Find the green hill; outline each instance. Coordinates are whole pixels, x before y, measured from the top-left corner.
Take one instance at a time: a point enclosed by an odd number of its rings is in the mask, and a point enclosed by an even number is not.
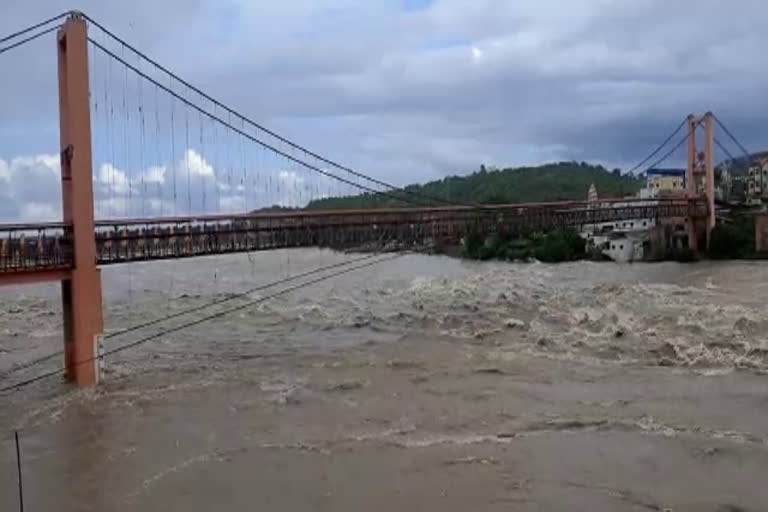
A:
[[[619,197],[635,194],[644,184],[639,177],[621,174],[618,169],[610,171],[601,166],[595,166],[582,162],[561,162],[534,167],[523,167],[489,171],[482,167],[480,171],[466,176],[453,176],[421,185],[410,185],[404,188],[415,195],[409,195],[399,191],[388,195],[367,193],[362,195],[320,199],[310,202],[307,209],[345,209],[413,206],[413,202],[428,206],[446,204],[437,200],[425,200],[424,197],[437,198],[457,204],[486,204],[586,200],[590,185],[594,182],[600,198]],[[410,199],[410,203],[399,198]]]

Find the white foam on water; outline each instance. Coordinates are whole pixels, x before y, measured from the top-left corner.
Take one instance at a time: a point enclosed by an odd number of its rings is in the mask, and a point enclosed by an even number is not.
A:
[[[523,327],[534,339],[538,337],[544,340],[539,346],[519,349],[559,358],[599,359],[604,358],[625,364],[632,361],[654,364],[661,361],[652,351],[665,341],[670,341],[676,348],[673,358],[662,362],[675,366],[694,367],[763,367],[766,363],[761,354],[748,354],[746,347],[765,347],[759,340],[759,331],[768,330],[768,315],[765,310],[736,301],[709,280],[700,286],[669,283],[619,282],[594,284],[558,278],[557,266],[536,264],[499,266],[458,278],[415,278],[409,287],[388,296],[388,301],[408,303],[442,326],[441,332],[454,337],[491,339],[503,343],[515,338],[507,332],[510,317],[515,327]],[[590,272],[603,267],[590,263]]]

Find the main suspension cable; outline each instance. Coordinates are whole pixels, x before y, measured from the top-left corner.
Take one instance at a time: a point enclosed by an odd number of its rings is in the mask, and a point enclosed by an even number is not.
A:
[[[729,157],[731,161],[735,163],[736,159],[724,145],[715,137],[714,140],[715,144]]]
[[[645,164],[660,152],[685,125],[687,119],[684,119],[678,126],[657,148],[641,161],[627,172],[630,174],[644,166]],[[651,168],[655,167],[655,163]],[[664,159],[660,160],[663,161]]]
[[[420,204],[397,196],[389,192],[380,191],[364,185],[361,185],[292,156],[277,148],[245,132],[223,119],[209,112],[203,108],[193,103],[174,91],[169,87],[162,84],[138,69],[104,46],[89,37],[88,40],[95,46],[125,66],[165,91],[179,101],[205,115],[213,120],[246,138],[268,149],[273,152],[325,176],[348,184],[355,187],[375,194],[384,195],[397,201],[406,202],[419,206]]]
[[[7,46],[0,49],[0,55],[10,50],[23,45],[39,38],[43,36],[60,28],[61,25],[56,25],[19,41]]]
[[[253,293],[264,290],[319,273],[373,258],[380,254],[374,254],[351,260],[325,266],[268,283],[263,284],[235,294],[213,301],[145,322],[104,335],[104,339],[110,339],[155,325],[218,305],[248,296]],[[63,351],[58,351],[25,363],[17,365],[0,375],[0,381],[19,371],[27,369],[47,361],[63,354]]]
[[[654,168],[663,162],[668,158],[688,140],[688,135],[685,135],[681,140],[666,153],[662,157],[656,161],[650,166],[643,171],[646,172]]]
[[[73,11],[68,11],[33,25],[4,37],[0,39],[0,44],[42,27],[60,19],[69,16],[73,14]]]
[[[267,301],[311,285],[361,269],[401,257],[405,253],[399,253],[392,257],[384,258],[346,269],[287,288],[266,296],[248,302],[201,318],[193,321],[158,332],[135,341],[104,352],[101,356],[95,356],[76,362],[75,366],[91,363],[98,358],[116,354],[166,335],[174,333],[227,315]],[[33,383],[64,373],[67,368],[60,368],[0,389],[0,393],[5,393],[17,390]]]
[[[122,39],[88,15],[83,13],[82,16],[113,39],[172,78],[217,106],[229,114],[239,118],[253,127],[290,146],[326,164],[373,183],[408,195],[446,204],[466,206],[473,206],[465,204],[458,203],[406,189],[367,175],[325,157],[280,135],[215,99],[179,76],[144,53]],[[382,193],[380,191],[373,192]]]
[[[302,278],[317,274],[325,271],[370,259],[380,255],[374,254],[352,260],[325,266],[275,281],[257,286],[244,291],[229,295],[226,297],[197,306],[156,319],[139,324],[105,335],[103,339],[110,339],[131,332],[138,330],[182,316],[241,298],[244,298],[253,293],[277,286]]]
[[[715,120],[720,128],[724,131],[739,148],[744,154],[746,158],[748,165],[751,160],[751,155],[735,136],[731,132],[719,118],[713,114],[711,115]]]

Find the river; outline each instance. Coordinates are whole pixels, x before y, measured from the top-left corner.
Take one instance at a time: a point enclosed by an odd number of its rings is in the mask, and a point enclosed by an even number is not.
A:
[[[14,429],[20,431],[27,510],[188,510],[427,510],[753,511],[766,510],[768,455],[768,265],[759,262],[618,264],[583,262],[554,265],[464,261],[440,256],[403,255],[157,338],[106,358],[105,380],[96,390],[75,391],[54,376],[0,397],[0,510],[18,510]],[[364,256],[304,249],[108,267],[103,270],[106,333],[225,298],[223,304],[105,341],[107,351],[201,316],[246,304],[235,293],[296,274]],[[59,356],[24,370],[17,366],[61,349],[61,317],[57,285],[0,289],[0,374],[11,372],[0,388],[59,367]],[[251,301],[299,283],[301,279],[250,294]]]

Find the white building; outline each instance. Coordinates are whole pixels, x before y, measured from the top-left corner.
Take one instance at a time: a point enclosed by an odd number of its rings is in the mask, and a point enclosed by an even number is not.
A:
[[[636,219],[612,223],[604,223],[585,226],[581,235],[595,248],[601,249],[602,253],[617,262],[630,262],[642,260],[644,255],[644,247],[649,238],[649,229],[656,225],[655,219]]]
[[[768,199],[768,158],[764,158],[755,160],[748,171],[747,184],[747,202],[751,204],[760,204],[764,200]]]
[[[641,189],[639,195],[640,199],[654,199],[661,196],[669,196],[682,195],[685,193],[686,181],[684,169],[649,169],[646,173],[646,184],[645,188]]]
[[[628,262],[639,261],[643,259],[645,246],[649,239],[649,230],[656,226],[656,220],[652,218],[640,218],[620,221],[591,224],[583,226],[581,235],[586,239],[588,244],[597,249],[614,261],[623,263]],[[589,191],[588,201],[596,207],[602,206],[597,198],[597,194],[593,184]],[[628,206],[633,203],[630,198],[626,203],[610,203],[612,207]]]

